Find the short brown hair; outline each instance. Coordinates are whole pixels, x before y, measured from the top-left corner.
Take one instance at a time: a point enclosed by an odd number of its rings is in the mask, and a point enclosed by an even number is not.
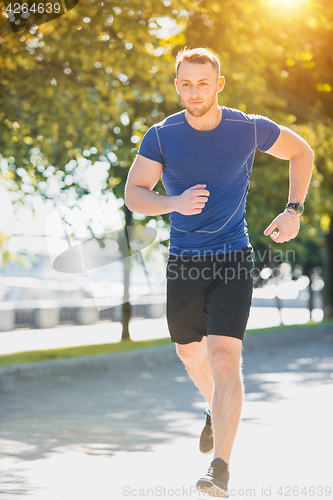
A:
[[[204,64],[208,62],[211,63],[214,68],[217,72],[219,78],[220,74],[220,64],[219,60],[212,52],[205,48],[198,48],[190,49],[189,47],[185,47],[185,48],[178,52],[176,56],[175,68],[177,77],[178,73],[179,67],[182,62],[186,61],[194,63]]]

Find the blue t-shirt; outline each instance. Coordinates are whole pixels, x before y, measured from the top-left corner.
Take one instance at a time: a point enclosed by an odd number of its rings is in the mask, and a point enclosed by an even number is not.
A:
[[[170,243],[169,250],[171,254],[188,256],[193,255],[206,255],[231,252],[245,248],[249,243],[245,217],[245,207],[255,150],[267,151],[279,137],[280,129],[277,124],[265,117],[258,115],[248,115],[236,109],[222,107],[222,120],[216,128],[206,131],[196,130],[187,122],[184,111],[172,115],[148,130],[141,143],[139,154],[163,165],[162,180],[168,195],[179,195],[189,188],[197,184],[206,184],[206,189],[211,193],[201,213],[192,215],[183,215],[177,212],[170,212]]]

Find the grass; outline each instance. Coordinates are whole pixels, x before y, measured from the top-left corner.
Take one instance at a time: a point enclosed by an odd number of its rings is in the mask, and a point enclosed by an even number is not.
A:
[[[311,319],[308,323],[302,324],[286,325],[282,325],[274,327],[257,329],[249,330],[247,330],[246,335],[270,332],[286,330],[291,329],[296,329],[312,327],[320,326],[325,325],[333,325],[333,320],[324,320],[320,322],[315,322]]]
[[[169,344],[172,343],[168,337],[163,339],[157,339],[142,341],[133,341],[129,339],[121,342],[105,344],[80,346],[76,347],[62,348],[46,350],[29,351],[13,353],[13,354],[0,355],[0,367],[2,367],[17,364],[30,363],[58,359],[70,358],[112,353],[157,346]]]
[[[133,341],[129,339],[121,342],[105,344],[81,346],[77,347],[64,348],[44,350],[20,352],[12,354],[0,355],[0,367],[21,364],[52,360],[96,355],[103,354],[107,354],[157,346],[166,345],[170,345],[171,341],[168,337],[163,339],[159,339],[140,341]],[[332,320],[325,320],[319,323],[311,321],[304,325],[293,325],[287,326],[283,325],[276,327],[268,328],[264,329],[248,330],[247,335],[271,332],[279,331],[288,329],[314,327],[320,325],[333,324]]]

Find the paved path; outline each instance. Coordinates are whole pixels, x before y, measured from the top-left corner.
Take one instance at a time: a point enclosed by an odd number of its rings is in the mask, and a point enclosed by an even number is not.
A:
[[[177,361],[152,367],[116,373],[95,372],[66,377],[57,376],[19,383],[0,393],[0,500],[27,499],[60,500],[120,500],[138,498],[156,499],[205,498],[194,491],[194,483],[206,470],[211,458],[198,453],[198,438],[204,421],[203,412],[205,405],[201,396],[189,380],[181,363]],[[256,498],[333,498],[332,455],[333,345],[333,336],[325,334],[312,341],[281,347],[244,352],[244,366],[246,395],[241,422],[234,449],[231,467],[230,497],[243,499]],[[327,497],[328,489],[321,494],[321,487],[331,487],[331,494]]]

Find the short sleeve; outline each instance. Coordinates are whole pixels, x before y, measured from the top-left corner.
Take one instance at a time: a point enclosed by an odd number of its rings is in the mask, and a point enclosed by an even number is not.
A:
[[[256,130],[256,148],[263,152],[267,151],[274,144],[278,137],[280,133],[280,127],[274,122],[266,117],[258,115],[254,115],[255,124]]]
[[[147,158],[160,163],[163,164],[164,160],[157,129],[156,130],[156,126],[152,126],[146,133],[143,138],[139,150],[139,154]]]

